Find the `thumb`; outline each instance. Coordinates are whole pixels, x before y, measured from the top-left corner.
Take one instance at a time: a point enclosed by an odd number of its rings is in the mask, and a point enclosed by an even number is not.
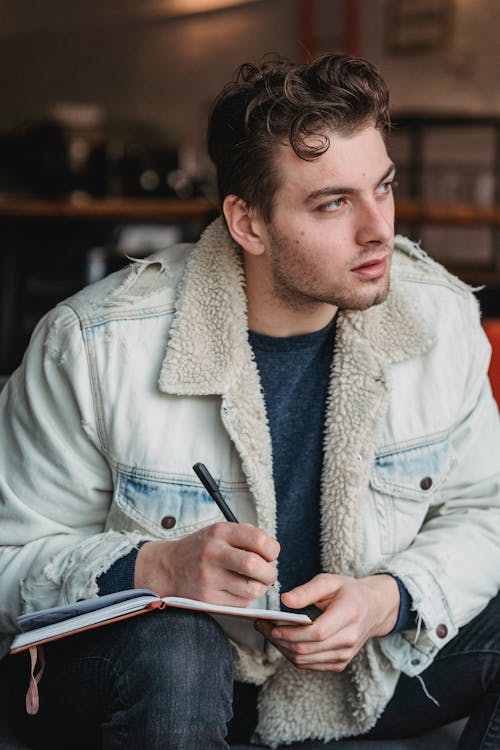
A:
[[[282,594],[281,598],[285,606],[292,608],[301,608],[311,604],[316,604],[329,597],[333,596],[342,586],[342,576],[323,573],[319,574],[309,581]]]

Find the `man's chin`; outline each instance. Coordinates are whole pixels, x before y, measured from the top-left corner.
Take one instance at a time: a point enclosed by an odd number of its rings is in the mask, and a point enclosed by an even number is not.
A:
[[[379,292],[375,297],[372,303],[373,304],[368,306],[373,306],[378,305],[386,301],[387,298],[389,294],[389,284],[387,284],[384,289]]]
[[[347,297],[338,304],[336,305],[342,310],[363,311],[369,309],[369,308],[383,303],[387,299],[389,292],[389,283],[388,279],[383,286],[376,290],[370,289],[371,293],[362,293],[358,294],[354,293],[351,297]]]

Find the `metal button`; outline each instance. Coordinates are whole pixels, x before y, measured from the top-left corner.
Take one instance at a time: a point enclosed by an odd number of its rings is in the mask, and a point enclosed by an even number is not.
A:
[[[438,637],[443,639],[447,636],[448,632],[448,627],[444,624],[439,624],[436,629],[436,633]]]
[[[431,477],[427,476],[421,480],[420,485],[421,489],[423,490],[427,490],[431,488],[433,482]]]
[[[161,522],[161,526],[165,529],[172,529],[176,524],[176,518],[172,516],[166,516],[162,518]]]
[[[420,664],[420,659],[414,658],[416,659],[412,659],[411,662],[412,665],[416,666]]]

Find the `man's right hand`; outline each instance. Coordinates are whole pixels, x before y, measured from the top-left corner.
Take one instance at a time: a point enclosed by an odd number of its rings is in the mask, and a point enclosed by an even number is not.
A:
[[[218,604],[244,607],[265,593],[268,587],[274,583],[277,577],[276,562],[280,550],[279,543],[262,530],[252,525],[219,522],[176,541],[151,541],[141,547],[136,560],[134,584],[136,588],[148,588],[163,596],[180,596]]]

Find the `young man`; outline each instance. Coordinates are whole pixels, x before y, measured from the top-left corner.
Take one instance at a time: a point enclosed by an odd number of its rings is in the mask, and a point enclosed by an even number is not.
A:
[[[2,601],[27,611],[134,586],[224,604],[298,608],[315,603],[323,612],[312,625],[293,627],[215,620],[199,614],[166,611],[69,638],[47,647],[39,715],[18,722],[40,747],[225,748],[235,683],[235,708],[229,735],[270,744],[363,735],[400,738],[471,714],[460,748],[494,747],[499,737],[500,436],[498,414],[487,381],[489,349],[479,324],[478,307],[468,289],[407,240],[393,237],[395,169],[384,143],[389,125],[387,86],[369,62],[329,55],[308,66],[272,61],[259,68],[245,65],[216,101],[209,125],[209,150],[217,168],[223,216],[208,228],[196,246],[173,248],[108,278],[63,303],[39,324],[21,368],[13,375],[1,399]],[[225,522],[191,470],[198,460],[208,465],[240,524]],[[21,674],[20,656],[11,658],[10,669]]]

